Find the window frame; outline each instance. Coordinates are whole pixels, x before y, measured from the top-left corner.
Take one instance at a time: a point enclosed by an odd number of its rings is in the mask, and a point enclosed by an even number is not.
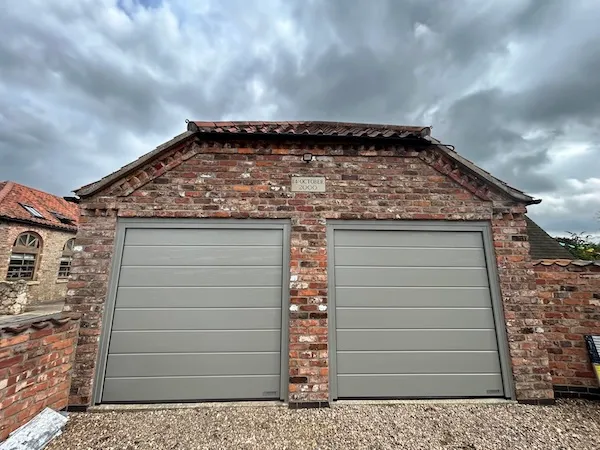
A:
[[[74,249],[75,238],[70,238],[64,245],[59,261],[59,267],[57,276],[59,280],[64,280],[69,278],[71,274],[72,261],[74,252],[73,247]]]
[[[19,203],[23,208],[35,218],[41,219],[45,219],[45,218],[42,213],[32,206],[27,204]]]
[[[8,281],[15,281],[19,280],[32,281],[36,281],[43,246],[43,242],[42,238],[39,234],[32,231],[26,231],[19,234],[16,238],[10,251],[7,270],[5,279]],[[27,260],[26,255],[33,256],[33,264],[26,265],[23,263]],[[31,272],[31,276],[21,277],[22,272]],[[13,260],[17,260],[19,256],[21,264],[12,264]],[[22,238],[25,238],[25,245],[22,244]],[[10,276],[16,272],[19,276]]]

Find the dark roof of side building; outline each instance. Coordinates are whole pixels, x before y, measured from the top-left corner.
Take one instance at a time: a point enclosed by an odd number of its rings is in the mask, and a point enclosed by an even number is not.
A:
[[[572,255],[568,250],[562,246],[536,223],[528,217],[526,217],[528,238],[530,245],[530,255],[532,260],[551,259],[551,260],[560,259],[572,260],[576,258]]]

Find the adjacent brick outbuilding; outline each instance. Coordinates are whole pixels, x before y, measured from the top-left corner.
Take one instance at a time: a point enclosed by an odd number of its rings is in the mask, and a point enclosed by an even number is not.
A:
[[[79,212],[77,205],[57,196],[9,181],[0,182],[0,281],[15,281],[24,278],[28,284],[28,297],[30,303],[45,303],[61,301],[66,297],[68,275],[70,270],[69,251],[65,251],[65,246],[69,247],[69,243],[76,235]],[[15,248],[18,237],[30,234],[38,239],[36,248]],[[27,266],[19,265],[18,258],[11,258],[14,253],[35,255],[32,271],[23,270]]]
[[[344,261],[359,269],[333,268],[333,235],[346,224],[375,231],[382,228],[414,234],[393,234],[403,252],[411,250],[406,242],[418,236],[417,260],[428,229],[434,241],[451,230],[478,242],[471,253],[480,255],[477,268],[469,261],[463,274],[451,267],[457,252],[436,272],[457,274],[437,283],[420,273],[420,265],[401,274],[423,286],[472,286],[492,298],[494,317],[475,304],[459,298],[453,312],[456,323],[495,323],[494,355],[499,352],[500,364],[490,379],[501,380],[499,390],[488,389],[487,395],[546,403],[553,398],[549,361],[527,240],[526,206],[537,201],[500,181],[429,136],[429,128],[317,122],[246,123],[189,122],[188,131],[104,179],[79,189],[81,215],[66,310],[81,313],[81,328],[72,383],[71,404],[86,405],[102,401],[102,384],[110,379],[111,400],[138,387],[127,383],[137,369],[118,361],[120,353],[145,345],[147,351],[160,352],[161,340],[149,348],[148,340],[133,345],[132,335],[177,327],[188,330],[205,327],[220,333],[228,327],[192,323],[195,312],[172,314],[157,324],[155,312],[173,305],[196,306],[181,290],[157,298],[158,288],[182,286],[207,275],[235,290],[237,276],[247,284],[271,283],[270,288],[276,288],[278,273],[257,268],[261,260],[239,250],[224,252],[239,255],[239,273],[219,268],[219,264],[234,264],[223,256],[211,266],[197,256],[211,251],[202,247],[202,252],[177,253],[186,266],[156,266],[166,249],[151,254],[134,247],[159,247],[177,241],[180,248],[191,235],[187,232],[160,237],[153,231],[127,231],[167,227],[176,222],[178,228],[244,229],[270,221],[276,229],[281,224],[281,244],[285,254],[280,262],[286,282],[283,290],[282,392],[266,391],[293,404],[328,404],[339,384],[333,371],[347,370],[331,363],[342,354],[340,330],[333,322],[362,331],[381,327],[366,320],[367,315],[351,316],[329,306],[338,287],[331,281],[352,283],[364,275],[349,255]],[[165,396],[153,400],[168,400],[169,392],[195,378],[184,370],[198,370],[199,387],[219,376],[190,361],[176,365],[179,382],[160,386]],[[407,347],[399,339],[393,352],[408,352],[419,357],[418,345],[430,338],[441,319],[425,314],[416,316],[426,330]],[[324,177],[325,192],[292,192],[291,183],[293,177]],[[235,322],[236,329],[259,331],[270,327],[266,317],[248,310],[248,321]],[[369,280],[374,289],[386,285],[385,273],[400,273],[377,260],[366,270],[377,275]],[[411,323],[398,325],[388,317],[394,336],[414,335]],[[145,370],[164,376],[165,359],[158,368],[152,358],[144,360]],[[404,364],[408,367],[434,367],[435,360],[425,359]],[[198,352],[198,340],[182,340],[178,344]],[[399,383],[398,397],[411,397],[407,384]],[[229,344],[217,339],[211,358]],[[460,373],[446,378],[449,384],[462,382]],[[353,383],[345,383],[345,397],[352,397]],[[393,297],[379,299],[397,310]],[[487,384],[486,373],[477,373],[475,379]],[[416,378],[405,368],[401,373],[411,382]],[[211,299],[204,310],[219,310]],[[435,377],[441,371],[435,367],[426,376]],[[191,261],[204,266],[195,274]],[[152,295],[133,296],[136,288]],[[440,246],[450,246],[453,239],[440,240]],[[388,286],[397,286],[401,277],[394,277]],[[350,368],[346,380],[358,380]],[[261,244],[264,255],[274,244]],[[377,389],[367,385],[363,391],[375,393]],[[211,246],[208,237],[197,245]],[[224,317],[238,317],[233,309]],[[140,279],[152,279],[140,288]],[[236,298],[228,306],[239,308]],[[421,310],[417,302],[407,308]],[[252,377],[272,377],[271,372]],[[336,253],[336,265],[344,259]],[[190,391],[189,400],[199,399]],[[220,248],[233,242],[224,240]]]

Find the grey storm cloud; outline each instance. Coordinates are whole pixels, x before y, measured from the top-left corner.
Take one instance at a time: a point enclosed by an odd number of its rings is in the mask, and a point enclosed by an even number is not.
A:
[[[530,207],[530,215],[550,232],[599,231],[600,183],[600,33],[596,31],[600,5],[596,0],[465,0],[461,1],[433,0],[207,0],[203,2],[180,0],[20,0],[0,9],[0,179],[10,179],[64,195],[72,189],[102,177],[184,130],[184,119],[219,120],[333,120],[432,125],[434,135],[501,179],[544,200],[541,205]]]

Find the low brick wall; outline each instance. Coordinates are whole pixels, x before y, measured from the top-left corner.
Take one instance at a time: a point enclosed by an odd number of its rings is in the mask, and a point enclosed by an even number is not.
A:
[[[46,407],[58,410],[67,407],[71,374],[79,328],[79,321],[59,314],[51,317],[40,318],[26,322],[16,322],[11,325],[0,326],[0,441],[6,439],[9,433],[28,421]]]
[[[27,282],[23,280],[21,280],[14,282],[0,281],[0,315],[16,315],[24,312],[28,302],[27,294],[28,290]]]
[[[593,262],[583,261],[562,261],[536,261],[534,265],[538,295],[541,301],[543,322],[547,341],[549,360],[553,384],[558,391],[587,392],[595,392],[599,386],[590,362],[583,336],[587,334],[600,334],[600,267]],[[564,387],[575,387],[568,390]]]

